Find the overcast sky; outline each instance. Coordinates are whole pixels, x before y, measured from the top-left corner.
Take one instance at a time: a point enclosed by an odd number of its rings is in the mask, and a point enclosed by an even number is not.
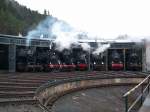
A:
[[[127,34],[131,36],[150,36],[150,0],[16,0],[20,3],[34,10],[38,10],[39,12],[43,13],[45,9],[49,10],[52,15],[66,21],[67,22],[72,26],[100,36],[104,38],[117,37],[115,36]]]

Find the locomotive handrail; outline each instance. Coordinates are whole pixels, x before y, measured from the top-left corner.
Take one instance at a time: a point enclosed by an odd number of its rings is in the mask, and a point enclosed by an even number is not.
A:
[[[148,75],[145,79],[133,88],[124,94],[123,97],[125,100],[125,112],[131,112],[131,111],[139,101],[141,101],[140,104],[142,105],[144,100],[143,99],[144,95],[146,92],[146,90],[149,94],[150,86],[150,75]],[[128,96],[135,92],[135,90],[137,90],[140,86],[141,88],[141,93],[140,94],[130,106],[129,105],[129,101],[127,100],[129,100]],[[144,89],[143,84],[147,84],[146,85]]]

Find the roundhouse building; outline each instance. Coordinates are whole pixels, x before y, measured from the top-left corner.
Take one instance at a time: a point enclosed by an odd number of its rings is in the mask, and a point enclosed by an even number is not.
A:
[[[131,42],[119,42],[112,40],[107,41],[95,40],[91,40],[87,41],[81,40],[81,42],[89,43],[91,47],[91,49],[95,49],[97,43],[106,44],[110,44],[109,48],[99,55],[98,54],[99,57],[93,58],[94,56],[91,55],[91,50],[87,53],[88,54],[87,59],[88,69],[91,70],[97,70],[97,68],[102,66],[95,66],[96,63],[99,63],[103,66],[103,68],[98,70],[131,70],[146,71],[150,71],[150,55],[149,57],[150,49],[150,43],[144,40],[143,41],[139,43]],[[20,66],[21,62],[25,62],[27,65],[30,61],[30,65],[38,65],[41,63],[45,63],[44,60],[49,60],[43,56],[42,60],[40,57],[42,57],[39,52],[43,52],[41,53],[48,56],[49,49],[50,51],[49,47],[53,41],[54,40],[46,40],[32,39],[29,46],[28,47],[26,43],[27,41],[25,37],[21,37],[8,35],[0,35],[0,71],[5,71],[14,72],[18,71],[17,68],[21,69],[22,65]],[[96,60],[100,57],[101,59],[100,62],[96,62],[95,60]],[[23,58],[23,56],[26,56],[26,59]],[[28,54],[28,56],[25,55]],[[36,64],[35,62],[36,59]],[[35,66],[38,67],[40,66]]]

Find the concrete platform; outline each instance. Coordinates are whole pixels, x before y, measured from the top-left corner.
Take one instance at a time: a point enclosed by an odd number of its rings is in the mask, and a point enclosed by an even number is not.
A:
[[[150,92],[149,94],[146,98],[142,106],[139,111],[140,112],[150,112]]]

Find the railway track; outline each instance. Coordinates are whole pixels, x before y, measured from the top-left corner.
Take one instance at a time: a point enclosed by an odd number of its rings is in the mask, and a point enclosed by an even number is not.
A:
[[[116,72],[112,71],[108,72],[104,71],[98,72],[92,71],[94,72],[86,72],[82,71],[84,72],[67,72],[49,73],[25,73],[7,74],[0,74],[0,105],[15,104],[22,104],[26,103],[33,104],[37,103],[37,101],[33,99],[34,93],[35,95],[35,90],[41,85],[49,81],[61,80],[69,78],[82,77],[97,77],[104,78],[123,77],[144,77],[148,74],[144,73],[138,72],[119,72],[121,71]]]

